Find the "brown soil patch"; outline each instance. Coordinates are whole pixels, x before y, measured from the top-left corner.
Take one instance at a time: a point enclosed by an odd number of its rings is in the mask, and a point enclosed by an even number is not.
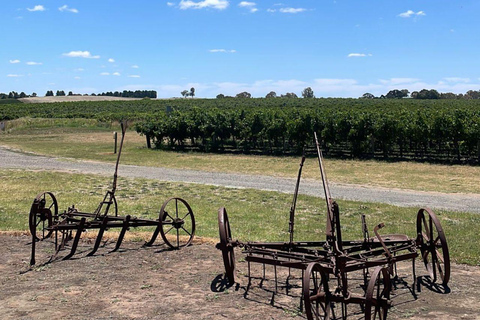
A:
[[[122,244],[122,249],[111,254],[115,242],[109,242],[92,257],[85,257],[92,247],[91,239],[82,240],[76,255],[69,260],[60,260],[67,252],[61,252],[58,258],[52,262],[45,264],[53,248],[48,242],[38,244],[37,266],[29,269],[30,238],[24,235],[0,234],[0,314],[2,319],[187,319],[271,319],[306,318],[299,312],[300,298],[300,272],[293,270],[291,279],[286,283],[287,270],[279,268],[278,291],[275,295],[273,267],[266,267],[266,280],[261,280],[262,270],[260,265],[253,265],[252,273],[255,277],[248,292],[247,264],[237,250],[237,284],[226,289],[223,279],[223,265],[220,252],[207,240],[178,251],[170,251],[163,245],[141,249],[142,242],[129,241]],[[399,274],[407,284],[398,283],[393,299],[394,307],[389,313],[389,319],[480,319],[480,268],[457,265],[452,266],[451,287],[444,294],[444,288],[429,287],[424,281],[419,286],[420,291],[416,300],[411,293],[411,263],[399,265]],[[362,314],[356,305],[348,305],[349,319],[362,319]],[[417,261],[417,277],[425,274],[423,266]]]

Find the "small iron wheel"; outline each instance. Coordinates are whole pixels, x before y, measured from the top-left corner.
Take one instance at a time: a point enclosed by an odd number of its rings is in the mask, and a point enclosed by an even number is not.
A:
[[[193,211],[187,202],[181,198],[172,197],[165,201],[161,208],[159,216],[159,222],[161,226],[160,231],[161,237],[168,246],[173,249],[178,249],[190,245],[194,237],[195,231],[195,221]]]
[[[388,309],[390,308],[390,301],[391,285],[390,276],[387,268],[379,266],[375,268],[369,281],[368,286],[366,291],[365,302],[365,320],[383,320],[387,318]]]
[[[58,216],[58,204],[56,199],[52,192],[42,192],[37,195],[32,204],[29,216],[29,228],[30,232],[35,240],[43,240],[50,237],[52,234],[53,230],[49,229],[53,224],[54,220],[56,220]]]
[[[235,270],[235,261],[234,248],[232,244],[232,238],[230,226],[226,209],[222,206],[218,211],[218,218],[219,230],[220,242],[217,247],[222,251],[222,255],[225,268],[225,275],[231,285],[235,282],[235,278],[234,274]]]
[[[331,318],[331,307],[329,299],[330,292],[329,292],[327,275],[319,263],[311,262],[306,269],[303,276],[303,296],[306,315],[308,320],[327,320]]]
[[[421,208],[417,215],[417,243],[419,244],[422,258],[426,268],[433,282],[441,281],[443,285],[447,286],[450,276],[450,263],[449,252],[445,235],[438,218],[433,211],[427,208]],[[425,212],[429,215],[426,217]]]

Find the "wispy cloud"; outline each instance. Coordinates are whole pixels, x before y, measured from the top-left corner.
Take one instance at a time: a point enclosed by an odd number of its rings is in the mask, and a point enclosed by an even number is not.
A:
[[[281,8],[278,10],[282,13],[286,13],[295,14],[307,11],[307,9],[303,8],[294,8],[289,7],[285,8]]]
[[[349,59],[351,57],[363,57],[372,56],[372,54],[358,53],[352,53],[348,54]]]
[[[28,65],[41,65],[44,63],[38,62],[30,61],[25,63]]]
[[[390,79],[380,79],[379,82],[385,85],[405,85],[419,82],[420,80],[421,79],[413,78],[392,78]]]
[[[408,11],[401,13],[397,16],[404,18],[409,18],[413,16],[413,17],[418,16],[424,16],[426,15],[424,11],[421,11],[415,12],[411,10],[408,10]]]
[[[226,9],[229,5],[229,1],[225,0],[211,0],[197,1],[197,2],[189,0],[182,0],[179,4],[180,9],[184,10],[189,9],[196,9],[211,8],[215,9],[220,10]]]
[[[167,6],[171,7],[175,6],[175,3],[171,2],[167,2]]]
[[[93,55],[88,51],[72,51],[68,53],[64,53],[63,56],[72,57],[86,58],[97,59],[101,57],[98,55]]]
[[[255,2],[243,1],[238,4],[239,7],[246,8],[252,13],[254,13],[258,11],[258,7],[257,9],[256,6],[257,4]]]
[[[16,64],[22,62],[20,60],[16,59],[12,60],[10,60],[8,61],[12,64]]]
[[[20,77],[23,75],[15,74],[8,74],[7,77]]]
[[[130,75],[127,77],[134,78],[140,78],[140,76],[138,75]]]
[[[74,8],[70,8],[66,5],[62,5],[64,6],[58,8],[59,11],[64,12],[78,13],[79,12],[78,10]]]
[[[41,11],[39,12],[44,11],[46,10],[44,6],[42,5],[36,5],[32,8],[27,8],[28,11],[32,12]]]
[[[209,50],[209,52],[214,53],[236,53],[236,50],[232,50],[220,49],[213,49]]]
[[[111,74],[108,72],[103,72],[99,74],[102,76],[108,76]]]
[[[122,75],[118,72],[114,72],[113,74],[112,72],[112,75],[116,76],[120,76]]]
[[[470,80],[469,78],[453,77],[447,77],[443,78],[445,81],[450,82],[457,82],[466,83],[470,82]]]
[[[139,69],[138,68],[140,67],[137,65],[132,65],[131,68]]]
[[[116,61],[112,58],[110,58],[109,57],[108,62],[113,63]]]

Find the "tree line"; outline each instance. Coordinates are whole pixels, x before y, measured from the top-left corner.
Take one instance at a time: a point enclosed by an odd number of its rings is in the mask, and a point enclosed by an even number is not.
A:
[[[425,100],[426,99],[464,99],[468,100],[475,99],[480,99],[480,91],[470,90],[465,93],[456,94],[451,92],[444,93],[440,93],[434,89],[423,89],[419,91],[414,91],[410,93],[408,89],[397,90],[399,89],[395,89],[389,91],[386,95],[382,95],[378,97],[370,93],[363,94],[360,98],[363,99],[395,99],[408,98]]]

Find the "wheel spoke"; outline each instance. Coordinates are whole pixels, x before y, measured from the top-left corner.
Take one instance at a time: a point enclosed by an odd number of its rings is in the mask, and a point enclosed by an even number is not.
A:
[[[182,226],[181,229],[183,229],[190,237],[191,235],[191,233]]]

